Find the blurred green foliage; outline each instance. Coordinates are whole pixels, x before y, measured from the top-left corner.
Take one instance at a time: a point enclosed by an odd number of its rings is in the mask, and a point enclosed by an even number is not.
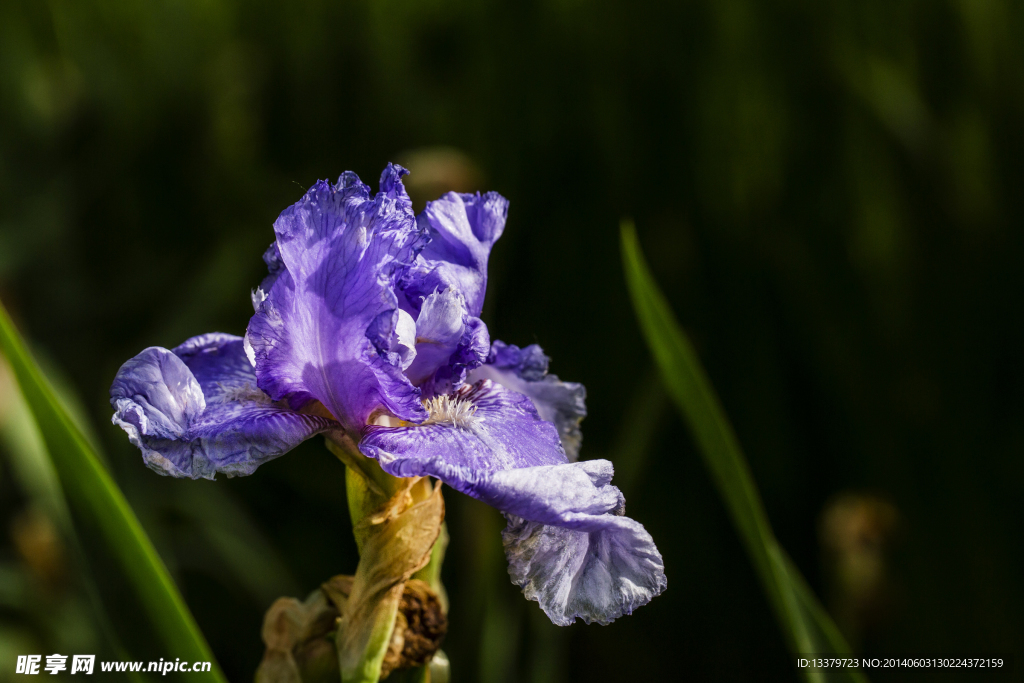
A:
[[[21,460],[22,479],[28,492],[36,494],[37,511],[29,507],[27,517],[20,517],[12,529],[22,555],[41,575],[62,573],[60,543],[53,521],[60,523],[61,538],[70,540],[85,564],[83,555],[97,553],[114,561],[107,563],[113,571],[103,579],[117,580],[124,592],[131,595],[143,610],[157,645],[191,662],[212,662],[214,667],[210,678],[221,683],[225,682],[206,642],[161,559],[96,452],[34,360],[15,329],[5,308],[0,302],[0,349],[16,382],[9,381],[5,389],[12,396],[16,420],[5,432],[23,431],[25,437],[12,448],[13,461]],[[99,600],[94,600],[94,618],[105,626],[108,615]],[[91,597],[96,595],[91,576],[84,577]],[[41,443],[30,437],[30,426],[37,428]],[[115,636],[108,639],[118,650],[123,649]],[[83,554],[82,543],[94,546]],[[131,655],[142,656],[141,652],[131,651]]]
[[[776,539],[748,463],[741,447],[689,339],[676,320],[667,301],[655,282],[639,245],[634,224],[625,219],[621,226],[621,240],[626,281],[641,330],[659,371],[663,383],[684,419],[749,556],[793,656],[815,653],[825,658],[849,657],[853,651],[800,572]],[[802,668],[800,672],[809,683],[846,680],[867,683],[863,672],[856,667],[831,669],[814,666]]]
[[[63,371],[111,460],[110,467],[180,586],[230,680],[247,680],[260,660],[260,617],[275,596],[305,594],[325,578],[355,568],[340,464],[312,441],[247,478],[214,483],[173,481],[151,474],[109,419],[106,390],[120,363],[148,345],[171,346],[196,333],[244,330],[274,217],[316,179],[356,169],[371,185],[385,162],[437,144],[462,150],[479,169],[472,182],[511,198],[509,228],[495,250],[486,318],[495,339],[544,345],[559,375],[589,387],[583,458],[610,457],[622,473],[631,515],[646,525],[664,554],[671,587],[653,603],[609,627],[555,629],[506,580],[496,512],[451,494],[447,499],[452,540],[444,573],[453,606],[448,651],[455,681],[659,680],[683,672],[698,680],[796,679],[749,563],[684,427],[667,407],[629,306],[619,264],[617,226],[621,215],[634,216],[654,274],[691,337],[743,445],[777,537],[864,653],[1013,652],[1024,642],[1022,519],[1024,468],[1021,182],[1024,177],[1024,8],[1007,0],[924,2],[745,0],[673,2],[533,1],[138,2],[0,2],[0,294],[41,356]],[[76,622],[45,626],[46,609],[16,579],[1,581],[0,640],[57,648]],[[0,477],[0,570],[42,582],[16,541],[18,520],[35,495],[14,475],[16,440],[4,439]],[[137,608],[100,580],[97,589],[120,620],[130,622]]]

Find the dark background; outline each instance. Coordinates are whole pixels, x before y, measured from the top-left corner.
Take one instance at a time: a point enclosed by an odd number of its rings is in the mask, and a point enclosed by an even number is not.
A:
[[[372,187],[387,160],[408,161],[417,209],[443,187],[498,190],[512,201],[506,233],[494,250],[485,319],[495,339],[544,346],[556,373],[589,389],[582,457],[614,460],[631,515],[648,527],[664,556],[670,586],[664,596],[610,626],[556,628],[508,582],[500,546],[500,514],[451,492],[446,495],[452,542],[443,574],[453,603],[447,650],[455,681],[495,683],[612,680],[796,680],[796,674],[758,583],[688,435],[660,388],[629,305],[618,252],[618,221],[632,216],[656,277],[696,345],[746,451],[778,536],[861,654],[1010,654],[1022,650],[1024,411],[1021,190],[1024,173],[1024,5],[998,0],[919,2],[868,0],[519,1],[101,2],[6,0],[0,3],[0,296],[105,453],[113,472],[167,562],[230,680],[250,680],[262,654],[262,613],[278,595],[303,596],[332,574],[352,572],[356,559],[344,499],[343,467],[315,440],[243,479],[183,483],[152,474],[110,419],[106,392],[119,364],[150,344],[169,347],[204,331],[243,333],[275,217],[317,179],[353,169]],[[47,517],[13,464],[18,446],[10,437],[0,477],[0,681],[14,671],[12,654],[103,646],[73,553],[47,530]],[[99,557],[93,572],[116,632],[145,646],[144,626]],[[0,418],[9,434],[17,427],[9,399]],[[435,186],[416,184],[436,167],[446,169]]]

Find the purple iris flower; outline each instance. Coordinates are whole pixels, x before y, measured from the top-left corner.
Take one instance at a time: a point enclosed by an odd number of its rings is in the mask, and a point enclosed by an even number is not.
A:
[[[488,253],[504,229],[508,204],[499,194],[446,194],[415,216],[401,178],[407,171],[389,163],[374,196],[353,172],[345,172],[336,184],[320,181],[274,222],[276,239],[264,256],[270,273],[253,293],[254,312],[244,338],[219,333],[196,337],[171,350],[151,346],[122,366],[111,389],[114,420],[141,450],[146,464],[161,474],[198,479],[251,474],[261,463],[281,455],[311,436],[350,437],[365,456],[376,459],[385,471],[400,478],[429,475],[500,510],[509,521],[503,537],[511,578],[557,624],[566,625],[578,618],[605,624],[649,601],[666,587],[662,559],[649,533],[624,513],[624,496],[611,484],[612,464],[604,460],[577,462],[585,394],[582,385],[564,382],[547,372],[548,359],[537,345],[521,348],[491,340],[480,314],[485,296]]]

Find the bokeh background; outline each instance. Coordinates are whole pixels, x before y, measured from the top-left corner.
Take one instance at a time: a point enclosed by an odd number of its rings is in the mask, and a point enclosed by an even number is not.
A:
[[[796,674],[751,567],[684,427],[661,389],[629,306],[618,250],[618,221],[632,216],[656,277],[694,341],[744,446],[777,534],[860,654],[1020,653],[1024,639],[1024,367],[1022,203],[1024,168],[1024,5],[1006,0],[883,1],[713,0],[612,2],[604,0],[317,0],[300,2],[3,0],[0,4],[0,296],[93,439],[174,575],[231,681],[250,680],[262,654],[262,613],[278,595],[303,596],[328,577],[355,568],[340,464],[315,440],[243,479],[183,483],[156,476],[111,423],[106,391],[120,363],[148,345],[168,346],[208,330],[243,333],[274,218],[316,180],[355,169],[372,187],[387,160],[406,162],[416,206],[446,189],[496,189],[512,201],[506,233],[494,250],[485,319],[496,339],[544,346],[558,375],[589,388],[582,457],[612,459],[632,515],[650,530],[664,555],[670,588],[661,598],[610,626],[556,628],[508,582],[500,545],[500,514],[451,492],[447,496],[451,545],[443,574],[453,603],[447,650],[456,682],[494,683],[611,680],[796,680]],[[146,626],[87,533],[77,552],[66,535],[35,430],[6,372],[0,382],[0,680],[8,680],[19,652],[111,652],[111,641],[146,649]]]

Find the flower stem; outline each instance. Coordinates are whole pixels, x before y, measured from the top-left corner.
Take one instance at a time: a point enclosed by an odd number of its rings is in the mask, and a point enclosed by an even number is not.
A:
[[[392,640],[398,608],[406,581],[414,576],[426,582],[438,595],[446,612],[447,601],[440,579],[440,570],[448,537],[443,525],[444,508],[439,489],[427,477],[405,478],[393,477],[382,470],[377,462],[362,455],[350,438],[336,437],[327,440],[328,447],[346,466],[346,489],[353,530],[360,556],[352,591],[344,609],[338,631],[337,643],[342,683],[377,683]],[[422,679],[430,680],[426,667],[418,667],[424,669]]]

